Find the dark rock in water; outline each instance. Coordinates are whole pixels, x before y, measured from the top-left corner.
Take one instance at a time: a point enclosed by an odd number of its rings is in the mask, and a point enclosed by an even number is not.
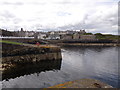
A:
[[[101,85],[97,83],[94,83],[94,86],[98,88],[101,88]]]

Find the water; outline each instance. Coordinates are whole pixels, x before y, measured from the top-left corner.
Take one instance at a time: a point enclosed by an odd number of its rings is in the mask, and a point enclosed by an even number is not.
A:
[[[16,78],[2,81],[3,85],[3,88],[43,88],[66,82],[83,78],[91,78],[100,80],[113,86],[114,87],[118,87],[118,49],[120,47],[66,47],[62,48],[62,54],[63,60],[62,58],[62,63],[58,64],[60,65],[58,70],[53,68],[54,69],[46,70],[45,72],[45,70],[38,73],[33,73],[28,75],[20,76]]]

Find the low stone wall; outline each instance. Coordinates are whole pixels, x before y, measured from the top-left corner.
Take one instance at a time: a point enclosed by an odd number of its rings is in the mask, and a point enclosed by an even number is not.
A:
[[[19,56],[15,56],[3,57],[2,60],[2,64],[13,64],[26,63],[36,63],[43,60],[61,60],[62,59],[61,54],[60,52],[53,52],[55,53],[51,53],[39,54],[28,54]]]
[[[61,51],[59,47],[46,47],[48,46],[42,47],[28,46],[19,45],[15,45],[7,44],[9,45],[3,44],[2,49],[2,57],[17,56],[27,55],[36,54],[34,55],[40,54],[53,53],[57,53],[61,52]]]

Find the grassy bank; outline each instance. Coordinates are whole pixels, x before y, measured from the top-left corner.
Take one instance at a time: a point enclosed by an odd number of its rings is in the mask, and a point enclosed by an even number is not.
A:
[[[4,40],[0,40],[0,43],[4,43],[11,44],[19,45],[23,45],[24,43],[15,42]]]

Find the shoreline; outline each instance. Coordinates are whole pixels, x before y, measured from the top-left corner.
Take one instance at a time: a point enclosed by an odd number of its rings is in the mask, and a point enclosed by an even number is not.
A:
[[[57,43],[58,46],[114,46],[114,47],[118,46],[119,48],[120,44],[118,43]]]

